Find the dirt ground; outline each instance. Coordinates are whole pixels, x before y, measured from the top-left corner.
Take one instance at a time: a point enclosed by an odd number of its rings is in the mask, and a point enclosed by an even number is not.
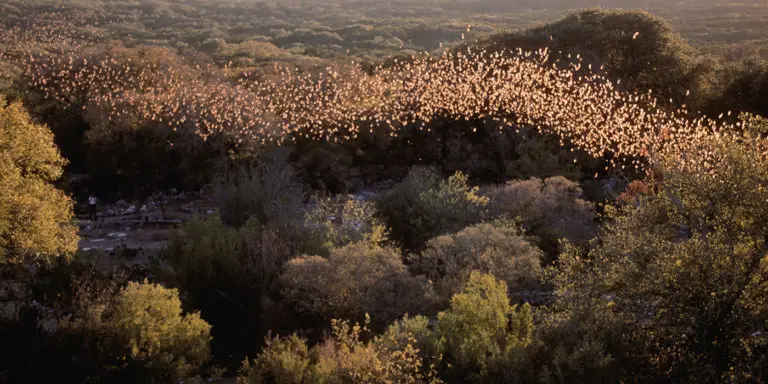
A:
[[[197,195],[178,199],[174,196],[161,196],[154,200],[142,203],[131,203],[121,202],[117,204],[103,205],[98,206],[98,219],[94,221],[89,220],[87,215],[79,215],[80,236],[79,249],[83,251],[91,251],[100,250],[110,252],[120,248],[139,251],[156,251],[164,247],[167,242],[171,232],[186,221],[196,217],[205,217],[215,212],[212,196]]]

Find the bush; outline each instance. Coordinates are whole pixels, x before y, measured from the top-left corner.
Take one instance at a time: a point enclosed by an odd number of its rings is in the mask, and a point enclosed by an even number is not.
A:
[[[379,343],[390,350],[402,350],[406,348],[410,345],[418,350],[420,356],[424,359],[425,363],[424,367],[426,373],[434,368],[441,362],[443,350],[438,333],[434,331],[429,318],[421,315],[413,316],[406,315],[402,318],[397,320],[388,326],[387,330],[380,336]]]
[[[473,272],[461,292],[453,296],[449,308],[438,314],[436,323],[432,326],[427,318],[422,316],[406,317],[395,322],[378,340],[385,345],[402,347],[408,344],[416,347],[429,367],[438,367],[444,379],[449,382],[509,382],[504,380],[523,370],[527,363],[526,354],[533,341],[533,317],[530,305],[511,306],[507,297],[505,283],[487,274]]]
[[[541,271],[542,252],[526,240],[521,230],[516,226],[508,222],[497,222],[492,224],[485,223],[466,228],[455,234],[440,236],[429,241],[421,254],[411,256],[412,263],[411,268],[417,273],[423,274],[436,282],[437,291],[446,302],[466,284],[472,271],[491,274],[505,282],[511,294],[537,289]]]
[[[268,153],[257,165],[250,167],[239,167],[230,174],[226,174],[217,181],[214,192],[217,203],[223,222],[229,225],[238,227],[244,224],[248,219],[253,218],[263,225],[278,223],[282,224],[301,221],[302,193],[301,187],[290,164],[287,163],[287,154],[280,152]]]
[[[18,102],[6,105],[4,97],[0,95],[0,262],[21,262],[28,258],[52,258],[73,253],[77,248],[78,239],[73,221],[73,204],[70,198],[51,184],[61,177],[66,160],[62,158],[53,141],[53,135],[47,127],[33,123],[29,115]]]
[[[182,315],[181,302],[176,289],[168,289],[156,284],[145,283],[131,282],[117,294],[113,304],[108,306],[98,306],[91,308],[88,314],[92,322],[89,327],[102,339],[106,354],[114,359],[114,368],[119,369],[136,366],[140,373],[133,377],[145,379],[144,374],[153,373],[152,377],[178,379],[194,375],[201,365],[210,359],[210,325],[201,319],[199,313]]]
[[[486,193],[490,200],[489,206],[490,216],[519,220],[528,233],[538,237],[538,244],[551,258],[558,254],[558,241],[563,238],[580,245],[586,245],[590,239],[596,235],[595,210],[591,203],[582,199],[582,191],[578,184],[557,175],[544,180],[533,178],[523,181],[511,181],[502,186],[490,188]]]
[[[385,343],[380,337],[366,342],[362,340],[369,332],[367,324],[351,326],[349,322],[333,320],[331,336],[322,343],[309,350],[305,341],[294,335],[287,338],[268,339],[267,346],[251,364],[247,359],[244,363],[237,383],[243,384],[271,382],[278,383],[303,383],[308,384],[325,383],[441,383],[435,376],[433,370],[423,367],[423,361],[414,347],[410,343],[392,348],[392,344]]]
[[[482,220],[488,199],[477,195],[478,188],[469,187],[467,177],[461,173],[457,173],[445,180],[441,180],[435,170],[424,168],[413,168],[406,178],[377,200],[378,209],[384,220],[391,229],[392,239],[398,242],[407,250],[419,250],[428,239],[438,235],[455,232],[460,229]]]
[[[118,268],[105,273],[99,272],[93,263],[85,262],[77,254],[72,258],[59,258],[31,270],[22,265],[6,264],[0,266],[0,304],[0,364],[0,371],[5,373],[0,382],[26,382],[35,383],[60,381],[65,377],[67,382],[91,382],[109,377],[114,371],[109,369],[110,352],[99,348],[106,339],[85,325],[88,312],[94,307],[110,305],[121,288],[132,278],[141,276],[141,271]],[[125,370],[116,373],[126,374]]]
[[[271,382],[278,384],[297,384],[311,382],[311,357],[306,341],[294,334],[288,337],[282,337],[267,338],[264,348],[251,365],[247,358],[243,363],[237,383],[263,383],[269,378]]]
[[[296,164],[305,183],[317,189],[324,190],[334,193],[342,193],[353,188],[353,179],[350,175],[354,160],[347,151],[350,150],[341,145],[324,142],[318,143],[306,143],[309,145],[297,145],[297,155]]]
[[[171,284],[181,289],[185,294],[185,303],[202,311],[203,318],[214,325],[214,351],[217,356],[241,356],[256,344],[269,326],[281,323],[279,312],[271,313],[267,321],[262,321],[265,311],[277,309],[271,305],[270,297],[276,293],[275,284],[286,262],[297,255],[318,250],[302,230],[289,225],[279,226],[263,226],[252,219],[239,229],[227,227],[217,215],[204,220],[192,220],[184,224],[180,230],[172,235],[169,245],[163,256],[168,263],[160,268],[161,275]]]
[[[518,383],[566,383],[570,382],[591,383],[615,383],[621,381],[621,368],[630,368],[630,364],[619,365],[619,360],[629,361],[621,356],[622,328],[611,319],[603,316],[604,312],[600,309],[594,307],[579,311],[560,313],[547,307],[537,313],[536,331],[534,335],[534,341],[528,351],[525,365],[519,369],[507,371],[507,381]]]
[[[400,255],[394,250],[362,242],[333,249],[328,259],[318,256],[305,256],[289,261],[281,278],[283,296],[292,303],[298,311],[304,314],[316,315],[326,319],[333,318],[361,319],[368,312],[376,319],[378,324],[386,324],[406,313],[428,312],[434,300],[432,288],[423,278],[411,276],[402,262]]]
[[[342,197],[333,198],[329,197],[317,197],[310,203],[311,207],[305,216],[305,225],[307,230],[312,231],[317,238],[322,239],[322,243],[326,248],[341,247],[354,242],[367,241],[378,244],[382,244],[388,241],[388,230],[376,216],[375,203]]]
[[[478,381],[487,381],[490,375],[499,375],[507,368],[522,360],[523,348],[528,346],[532,341],[533,323],[531,307],[527,304],[519,307],[510,305],[508,297],[506,284],[490,275],[473,272],[462,292],[453,296],[449,310],[438,314],[437,331],[440,335],[447,358],[455,362],[458,373]]]

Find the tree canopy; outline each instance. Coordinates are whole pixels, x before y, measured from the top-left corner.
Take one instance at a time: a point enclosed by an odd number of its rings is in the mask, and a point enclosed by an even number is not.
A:
[[[75,252],[78,239],[73,221],[73,203],[67,195],[52,184],[61,177],[66,160],[61,157],[53,141],[53,135],[47,127],[34,122],[19,101],[7,105],[4,98],[0,95],[0,262],[16,262],[31,258],[50,258]]]

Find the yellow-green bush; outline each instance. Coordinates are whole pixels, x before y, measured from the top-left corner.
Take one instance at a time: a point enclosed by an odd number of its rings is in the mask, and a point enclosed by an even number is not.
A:
[[[475,376],[481,382],[485,376],[496,374],[523,358],[523,348],[531,343],[533,331],[533,319],[530,305],[512,306],[508,301],[506,284],[490,275],[473,272],[462,292],[453,296],[449,309],[438,314],[437,331],[440,335],[444,350],[448,358],[456,363],[456,367],[463,371],[461,375]]]
[[[310,349],[306,346],[306,341],[294,335],[284,338],[269,339],[266,347],[252,362],[245,360],[238,380],[239,384],[252,384],[270,382],[285,384],[305,384],[378,383],[440,383],[432,369],[425,366],[418,350],[412,343],[412,337],[401,346],[385,342],[381,337],[375,337],[367,341],[363,339],[369,336],[368,323],[351,325],[348,321],[332,320],[332,334],[323,342]]]
[[[141,283],[131,282],[119,292],[111,304],[92,307],[88,312],[88,329],[98,337],[106,355],[110,356],[114,363],[113,369],[119,370],[132,367],[141,373],[136,375],[152,375],[160,378],[179,379],[195,374],[199,367],[210,359],[210,325],[200,318],[200,313],[183,314],[177,290],[146,282]]]

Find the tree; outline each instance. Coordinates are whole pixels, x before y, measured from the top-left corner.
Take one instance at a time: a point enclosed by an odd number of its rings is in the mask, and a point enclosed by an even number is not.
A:
[[[300,184],[291,165],[287,161],[287,153],[280,151],[274,151],[263,156],[259,163],[251,167],[239,167],[217,181],[215,189],[215,196],[222,220],[228,225],[239,227],[252,217],[263,225],[274,223],[283,224],[301,221],[301,210],[303,196]]]
[[[510,222],[481,223],[464,229],[455,234],[440,236],[428,241],[424,250],[418,255],[411,255],[411,269],[428,277],[436,283],[436,287],[445,303],[466,284],[472,271],[491,274],[506,283],[510,293],[519,293],[537,288],[541,272],[542,252],[528,242],[519,228]]]
[[[747,112],[768,116],[768,108],[765,101],[768,97],[768,59],[762,58],[747,58],[734,63],[728,63],[718,74],[723,84],[719,93],[709,101],[707,111],[714,114],[731,110]]]
[[[202,311],[203,318],[214,326],[214,353],[218,356],[237,356],[230,363],[239,365],[239,358],[261,341],[263,333],[271,326],[289,326],[293,324],[281,318],[279,305],[274,306],[271,297],[278,294],[277,281],[286,262],[297,255],[316,251],[312,237],[301,231],[301,227],[261,225],[255,218],[250,219],[240,228],[227,227],[217,214],[204,220],[190,220],[171,236],[169,247],[163,252],[165,264],[158,272],[170,284],[185,293],[185,304]]]
[[[133,366],[139,369],[138,378],[148,373],[154,373],[154,377],[178,379],[187,377],[210,359],[210,325],[200,318],[200,313],[182,314],[181,302],[176,289],[168,289],[156,284],[145,282],[141,283],[131,282],[118,293],[112,306],[97,306],[90,309],[89,315],[93,320],[92,328],[103,340],[103,345],[108,346],[104,352],[113,358],[117,369],[122,369]]]
[[[66,160],[61,157],[53,141],[53,135],[47,127],[34,123],[18,101],[8,105],[0,95],[0,262],[19,262],[29,258],[38,259],[48,259],[72,253],[77,249],[78,238],[73,220],[73,204],[70,198],[50,184],[61,177]]]
[[[604,318],[614,318],[613,324],[627,326],[621,355],[630,356],[620,364],[633,379],[685,381],[703,380],[762,381],[768,378],[765,357],[768,350],[768,300],[768,259],[766,255],[766,234],[768,230],[768,208],[764,203],[768,197],[768,166],[759,149],[729,142],[718,147],[711,167],[690,169],[683,163],[665,161],[662,174],[653,186],[654,193],[637,196],[634,203],[607,209],[607,224],[594,248],[586,254],[571,246],[561,256],[559,269],[554,278],[557,302],[569,311],[589,310]]]
[[[499,375],[507,367],[513,366],[515,362],[522,360],[522,350],[532,341],[533,321],[530,305],[526,304],[519,307],[510,305],[508,297],[506,284],[490,275],[473,272],[462,292],[453,296],[449,309],[438,314],[437,329],[449,359],[455,362],[460,373],[480,381],[487,381],[489,375]]]

